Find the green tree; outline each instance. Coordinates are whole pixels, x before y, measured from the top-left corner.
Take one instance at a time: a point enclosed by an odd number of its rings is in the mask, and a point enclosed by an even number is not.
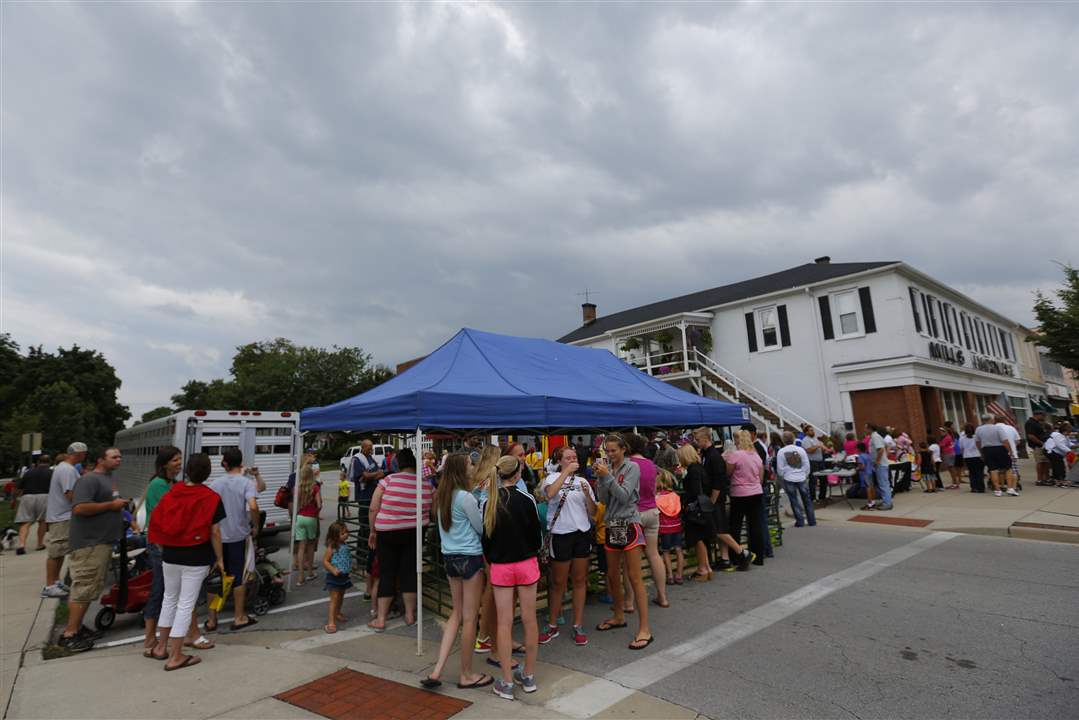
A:
[[[182,386],[180,393],[174,395],[170,398],[176,410],[223,409],[232,408],[237,406],[235,385],[231,382],[220,379],[215,379],[208,382],[192,380]]]
[[[1041,293],[1037,292],[1034,310],[1040,327],[1039,333],[1031,339],[1046,348],[1051,359],[1072,370],[1079,371],[1079,270],[1069,265],[1064,265],[1065,284],[1053,293],[1059,301],[1059,306]]]
[[[111,443],[111,436],[106,439],[94,434],[90,428],[90,423],[96,414],[91,404],[82,398],[74,386],[64,381],[58,381],[37,389],[15,408],[14,412],[4,423],[3,429],[4,445],[11,449],[19,451],[22,433],[38,431],[43,434],[43,450],[51,455],[63,451],[71,441],[80,440],[97,447]]]
[[[238,347],[230,369],[231,378],[227,380],[216,379],[209,382],[193,380],[183,386],[180,393],[172,397],[173,405],[179,409],[222,409],[295,410],[332,403],[362,393],[393,376],[388,368],[374,363],[371,356],[356,347],[333,347],[329,349],[297,345],[283,337],[272,340],[252,343]]]
[[[161,406],[142,414],[139,420],[136,424],[140,424],[171,415],[174,411],[171,407]]]

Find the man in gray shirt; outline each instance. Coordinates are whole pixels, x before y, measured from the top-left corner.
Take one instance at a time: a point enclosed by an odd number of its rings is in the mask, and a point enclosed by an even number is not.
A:
[[[1001,490],[1001,482],[1002,476],[1006,479],[1008,496],[1015,497],[1020,496],[1015,487],[1015,477],[1011,471],[1011,442],[1009,438],[996,423],[994,414],[985,413],[981,417],[982,423],[975,431],[975,442],[990,473],[990,477],[994,488],[994,495],[1000,497],[1004,494]]]
[[[46,521],[47,525],[46,544],[47,549],[46,572],[46,584],[41,592],[41,597],[65,597],[69,591],[59,580],[60,572],[63,561],[68,552],[68,541],[72,491],[80,474],[73,465],[86,461],[87,447],[83,442],[73,442],[68,447],[66,460],[57,464],[51,476],[49,493],[46,505]]]
[[[69,541],[69,564],[72,581],[68,622],[59,642],[61,646],[75,652],[92,649],[94,640],[101,634],[81,625],[88,607],[102,592],[113,546],[123,533],[122,510],[129,500],[120,498],[112,474],[121,464],[121,451],[116,448],[108,448],[98,453],[94,470],[78,480],[72,494],[72,511]]]

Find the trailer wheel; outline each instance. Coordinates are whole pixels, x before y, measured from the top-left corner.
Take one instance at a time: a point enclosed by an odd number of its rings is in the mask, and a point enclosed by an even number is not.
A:
[[[252,611],[256,616],[260,616],[264,615],[268,612],[270,604],[266,597],[259,596],[254,599],[252,606]]]
[[[102,607],[95,616],[94,623],[97,630],[104,631],[112,626],[116,617],[116,613],[114,609],[110,607]]]
[[[287,597],[283,587],[275,585],[269,592],[269,602],[271,606],[277,606],[283,603]]]

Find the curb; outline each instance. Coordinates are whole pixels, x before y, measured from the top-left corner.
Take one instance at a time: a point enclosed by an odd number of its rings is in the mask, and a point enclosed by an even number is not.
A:
[[[61,600],[57,598],[43,598],[40,604],[32,626],[22,651],[22,666],[35,666],[46,662],[41,651],[46,647],[53,644],[55,629],[55,614]]]
[[[1008,536],[1020,539],[1045,541],[1072,544],[1079,544],[1079,533],[1074,529],[1054,529],[1050,527],[1031,527],[1032,523],[1025,526],[1016,522],[1007,531]]]

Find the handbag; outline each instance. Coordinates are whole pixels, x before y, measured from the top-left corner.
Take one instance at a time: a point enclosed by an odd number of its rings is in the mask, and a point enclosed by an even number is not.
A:
[[[708,524],[708,520],[713,514],[715,506],[707,495],[699,494],[697,499],[686,506],[685,515],[685,520],[693,524],[703,526]]]
[[[277,489],[274,500],[274,506],[283,509],[288,509],[292,499],[292,496],[286,484]]]
[[[540,554],[539,562],[545,566],[549,561],[551,557],[552,534],[549,530],[545,531]],[[561,497],[554,514],[549,524],[549,528],[553,528],[556,524],[566,500],[568,492],[563,489]]]
[[[607,520],[606,531],[606,545],[613,549],[621,549],[630,543],[630,536],[631,522],[626,519]]]

